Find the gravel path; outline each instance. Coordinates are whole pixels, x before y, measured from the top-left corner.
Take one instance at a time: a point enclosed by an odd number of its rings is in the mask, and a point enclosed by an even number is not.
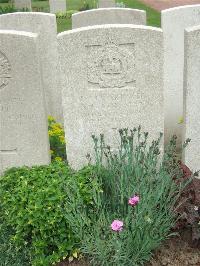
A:
[[[140,1],[153,8],[159,11],[170,8],[178,6],[187,5],[200,4],[200,0],[140,0]]]

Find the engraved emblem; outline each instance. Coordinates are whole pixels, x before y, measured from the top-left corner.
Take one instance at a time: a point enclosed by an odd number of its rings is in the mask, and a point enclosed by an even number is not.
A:
[[[2,89],[7,86],[8,82],[9,84],[9,80],[11,77],[11,67],[9,62],[7,58],[4,54],[0,52],[0,89]]]
[[[102,46],[91,46],[88,52],[87,70],[88,82],[92,84],[99,84],[100,88],[112,88],[116,87],[118,88],[125,87],[129,83],[134,82],[134,58],[133,49],[129,49],[123,45],[116,45],[113,41]],[[134,48],[134,44],[130,44],[131,48]]]

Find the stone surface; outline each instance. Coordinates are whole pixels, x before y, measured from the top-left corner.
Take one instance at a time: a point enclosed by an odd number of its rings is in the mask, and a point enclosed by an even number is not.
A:
[[[66,0],[49,0],[50,9],[50,13],[54,13],[55,14],[59,12],[66,12],[67,9],[66,4]]]
[[[192,171],[196,171],[200,169],[200,26],[196,26],[186,30],[185,39],[185,63],[184,78],[185,76],[184,85],[184,116],[185,120],[184,127],[183,141],[187,138],[191,139],[190,143],[184,152],[184,160],[186,164]]]
[[[58,55],[57,48],[57,43],[56,38],[57,32],[56,19],[55,15],[51,14],[42,13],[36,12],[17,12],[19,13],[6,14],[0,16],[0,29],[17,30],[22,31],[26,31],[35,33],[39,34],[39,44],[41,64],[42,69],[43,83],[45,95],[47,114],[53,116],[60,121],[62,121],[61,93],[60,87],[58,83],[59,79],[57,72]]]
[[[79,12],[72,15],[72,27],[73,29],[81,27],[97,25],[108,24],[131,24],[146,25],[146,12],[141,10],[125,8],[105,8],[99,9],[101,8],[97,9],[94,9],[82,12]]]
[[[193,6],[185,6],[169,9],[161,12],[162,27],[164,36],[164,76],[165,118],[165,142],[168,142],[172,135],[175,134],[178,136],[180,145],[183,125],[179,122],[182,120],[183,112],[183,79],[184,57],[184,30],[186,27],[193,26],[200,24],[200,5],[195,5]]]
[[[163,107],[163,39],[162,30],[150,27],[131,25],[102,25],[82,28],[62,33],[58,35],[61,75],[61,81],[63,93],[63,102],[65,131],[67,142],[67,152],[69,161],[73,167],[78,168],[87,163],[86,154],[93,152],[93,142],[91,138],[92,134],[104,134],[109,144],[117,145],[118,129],[127,127],[132,128],[141,125],[143,130],[148,131],[153,138],[157,137],[159,132],[163,132],[164,128]]]
[[[104,8],[115,7],[116,3],[115,5],[115,0],[99,0],[98,5],[99,8]]]
[[[31,8],[31,0],[14,0],[14,5],[16,9],[27,9],[31,10],[32,6]]]
[[[14,31],[4,31],[0,30],[0,172],[1,172],[10,167],[28,165],[26,166],[48,164],[50,160],[49,155],[48,130],[47,125],[47,119],[45,109],[40,70],[37,36],[36,34]]]

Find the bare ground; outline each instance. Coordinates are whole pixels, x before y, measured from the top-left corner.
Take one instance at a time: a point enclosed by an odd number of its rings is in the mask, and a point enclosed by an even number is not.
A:
[[[170,8],[174,7],[179,6],[187,5],[200,4],[200,0],[140,0],[140,1],[153,8],[159,11]]]

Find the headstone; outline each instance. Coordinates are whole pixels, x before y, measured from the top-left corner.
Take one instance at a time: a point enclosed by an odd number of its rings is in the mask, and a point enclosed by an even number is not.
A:
[[[178,7],[162,11],[161,16],[163,33],[164,35],[164,86],[165,108],[165,142],[167,143],[173,134],[178,135],[178,141],[179,145],[181,144],[183,124],[182,125],[183,111],[183,79],[184,57],[184,29],[187,27],[194,26],[200,24],[200,5],[195,5],[191,6],[186,6]]]
[[[55,15],[51,14],[42,13],[36,12],[17,12],[19,13],[6,14],[0,16],[0,29],[14,30],[25,31],[31,32],[39,34],[39,44],[41,64],[42,70],[44,91],[45,93],[45,100],[46,104],[47,114],[55,117],[58,121],[62,121],[61,92],[60,87],[58,83],[59,80],[57,72],[58,56],[56,35],[57,37],[57,30],[56,19]]]
[[[106,8],[115,7],[116,3],[115,5],[115,0],[99,0],[99,4],[98,7],[101,8]]]
[[[184,115],[185,119],[184,128],[183,141],[187,138],[191,138],[191,141],[187,147],[184,152],[184,162],[192,171],[196,171],[200,169],[200,25],[186,30],[185,49],[185,68],[184,75],[185,79],[184,84]]]
[[[97,25],[108,24],[131,24],[146,25],[146,12],[141,10],[125,8],[107,8],[103,9],[95,9],[76,13],[72,15],[72,27],[73,29],[81,27]]]
[[[7,168],[26,165],[27,166],[48,164],[50,160],[49,155],[48,131],[47,124],[43,93],[41,85],[41,79],[38,48],[37,45],[37,35],[32,33],[13,31],[0,31],[0,174]]]
[[[50,13],[54,13],[55,14],[61,12],[66,12],[67,9],[66,4],[66,0],[49,0],[50,9]]]
[[[79,168],[87,162],[86,154],[91,154],[93,150],[92,134],[98,135],[103,132],[109,144],[116,145],[118,134],[118,129],[127,127],[132,128],[141,125],[143,130],[148,131],[153,138],[157,137],[159,132],[163,132],[164,128],[163,109],[163,40],[162,30],[150,27],[131,25],[104,25],[77,29],[59,34],[58,38],[60,58],[61,78],[61,85],[63,92],[63,101],[65,132],[67,141],[67,149],[68,159],[74,168]]]
[[[31,0],[14,0],[14,4],[15,8],[20,10],[21,9],[26,9],[31,10],[32,6],[31,8]]]

